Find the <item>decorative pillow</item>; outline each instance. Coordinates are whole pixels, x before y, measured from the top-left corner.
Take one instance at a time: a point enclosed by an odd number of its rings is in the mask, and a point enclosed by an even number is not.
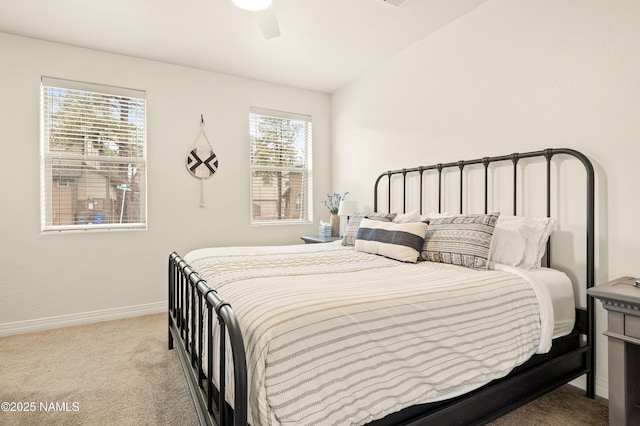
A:
[[[450,212],[445,212],[441,213],[435,212],[430,212],[429,214],[425,215],[420,215],[420,221],[427,222],[428,224],[431,220],[439,218],[453,216]]]
[[[357,235],[355,243],[355,250],[358,252],[365,252],[380,255],[404,262],[416,263],[420,255],[420,251],[424,243],[424,236],[428,225],[423,222],[406,223],[400,224],[389,222],[385,222],[364,218],[361,223]]]
[[[427,230],[421,256],[424,260],[435,262],[453,264],[476,269],[487,269],[493,231],[500,213],[485,214],[450,216],[431,220]]]
[[[546,248],[546,243],[551,233],[556,228],[556,220],[552,218],[537,218],[514,216],[501,216],[496,223],[489,261],[529,269],[539,267]]]
[[[393,220],[394,223],[408,223],[419,222],[420,218],[419,209],[415,209],[415,210],[402,214],[396,216]]]
[[[355,241],[357,232],[361,222],[365,218],[367,218],[382,221],[390,222],[395,218],[396,214],[380,213],[355,213],[349,216],[349,220],[346,226],[342,241],[342,245],[349,246],[355,245]]]

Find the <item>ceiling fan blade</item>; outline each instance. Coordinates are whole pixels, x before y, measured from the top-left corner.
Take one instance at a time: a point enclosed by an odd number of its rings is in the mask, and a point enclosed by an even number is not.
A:
[[[254,12],[257,21],[263,35],[266,40],[277,37],[281,35],[276,16],[272,5],[264,10]]]

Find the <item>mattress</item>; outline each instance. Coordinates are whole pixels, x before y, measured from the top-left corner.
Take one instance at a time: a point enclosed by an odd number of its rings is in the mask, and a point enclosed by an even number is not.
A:
[[[535,354],[548,351],[553,337],[566,332],[568,316],[564,310],[567,281],[551,270],[526,271],[498,265],[494,270],[477,271],[456,266],[427,262],[408,264],[366,253],[356,253],[352,247],[343,247],[338,243],[327,244],[263,247],[210,248],[191,252],[184,258],[223,299],[231,303],[241,325],[248,363],[249,420],[252,425],[364,424],[409,406],[445,399],[467,392],[503,376]],[[233,405],[232,371],[228,371],[226,399]],[[561,307],[564,313],[556,314],[555,307]],[[562,295],[556,303],[552,295]]]

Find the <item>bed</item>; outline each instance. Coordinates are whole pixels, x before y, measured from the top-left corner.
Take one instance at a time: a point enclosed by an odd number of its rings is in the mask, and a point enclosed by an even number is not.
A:
[[[586,375],[586,397],[594,398],[594,323],[593,300],[585,295],[583,305],[579,307],[581,289],[594,286],[594,178],[592,165],[586,156],[569,148],[544,150],[384,172],[375,182],[373,213],[353,214],[343,241],[326,244],[258,247],[204,248],[181,256],[174,252],[169,257],[169,349],[177,348],[201,424],[367,424],[374,425],[425,424],[483,424],[575,378]],[[564,163],[585,166],[575,190],[584,193],[581,223],[585,252],[577,263],[585,270],[575,272],[552,269],[552,239],[547,238],[557,221],[551,214],[564,218],[557,205],[563,198],[557,187],[567,185],[567,179],[556,182]],[[528,182],[522,175],[540,163],[546,166],[542,182],[545,216],[535,219],[519,216]],[[506,163],[511,170],[513,210],[509,216],[491,210],[492,190]],[[534,254],[527,240],[517,248],[511,233],[531,229],[545,223]],[[442,207],[452,199],[447,193],[452,175],[457,178],[458,212],[445,214]],[[473,206],[479,191],[482,207]],[[388,205],[379,206],[382,193]],[[480,175],[481,185],[471,183]]]

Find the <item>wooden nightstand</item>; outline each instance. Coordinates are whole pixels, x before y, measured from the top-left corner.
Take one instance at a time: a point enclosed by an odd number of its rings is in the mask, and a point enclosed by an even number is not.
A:
[[[608,329],[604,333],[608,338],[609,412],[609,424],[623,426],[640,424],[640,288],[635,286],[636,279],[631,277],[622,277],[608,283],[591,288],[587,290],[588,294],[601,300],[603,306],[608,312]]]
[[[310,236],[301,236],[300,238],[306,243],[304,244],[317,243],[326,243],[331,242],[342,239],[342,237],[330,237]]]

